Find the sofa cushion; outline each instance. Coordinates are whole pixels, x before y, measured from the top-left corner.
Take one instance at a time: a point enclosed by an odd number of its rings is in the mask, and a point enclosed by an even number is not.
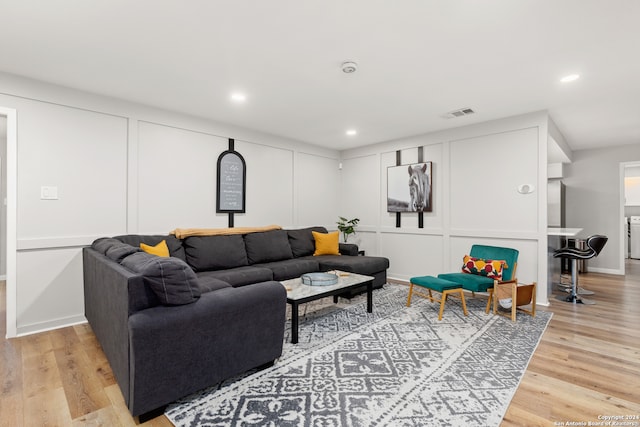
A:
[[[110,246],[106,251],[105,255],[109,258],[115,262],[120,263],[124,259],[133,253],[142,252],[142,251],[139,247],[135,247],[122,242],[118,242]]]
[[[247,254],[246,255],[245,244],[242,235],[220,235],[216,236],[191,236],[183,240],[187,263],[197,271],[222,270],[244,266],[248,265]]]
[[[438,275],[439,278],[458,283],[467,291],[478,292],[485,292],[494,287],[494,279],[484,276],[459,272],[461,273],[443,273]]]
[[[354,244],[344,243],[339,243],[339,250],[341,255],[356,256],[358,256],[359,252],[359,250],[358,245]]]
[[[232,269],[204,271],[196,273],[199,278],[212,278],[229,283],[232,287],[237,287],[254,284],[260,282],[273,280],[273,275],[271,270],[254,266],[242,266],[244,267],[230,268]]]
[[[389,268],[389,260],[383,257],[363,256],[346,256],[326,255],[324,256],[316,256],[312,259],[317,259],[321,271],[338,270],[367,275],[372,275],[379,272],[384,271]]]
[[[287,230],[288,237],[290,246],[292,251],[293,257],[302,257],[312,255],[315,250],[315,242],[312,233],[312,231],[327,233],[326,227],[310,227],[308,228],[291,230]]]
[[[140,247],[140,244],[143,243],[151,246],[155,246],[163,240],[165,240],[171,257],[176,257],[186,262],[185,253],[182,245],[182,241],[171,235],[138,235],[132,234],[128,235],[115,236],[114,238],[136,247]]]
[[[154,255],[162,257],[169,257],[170,253],[167,245],[166,240],[162,240],[161,242],[156,245],[148,245],[144,243],[140,243],[140,248],[145,252]]]
[[[154,292],[162,305],[182,305],[192,303],[196,301],[200,298],[201,292],[197,277],[191,268],[183,261],[174,257],[160,257],[143,252],[139,252],[130,255],[123,260],[121,264],[127,268],[142,275],[145,282]]]
[[[248,263],[253,264],[270,262],[291,259],[293,256],[286,230],[275,230],[273,231],[250,233],[244,235],[244,239]]]
[[[122,244],[122,241],[112,238],[108,238],[99,238],[94,241],[91,246],[94,250],[105,256],[107,250],[112,246]]]
[[[204,273],[197,274],[197,276],[200,287],[202,293],[210,292],[225,288],[232,287],[229,283],[210,276]]]
[[[273,280],[279,281],[291,279],[299,277],[303,274],[307,273],[320,271],[319,262],[313,257],[309,257],[312,259],[293,259],[254,265],[257,267],[262,267],[267,268],[273,272]]]
[[[339,232],[337,231],[329,233],[322,233],[311,231],[315,241],[315,251],[313,254],[314,256],[327,255],[340,255],[339,246]]]

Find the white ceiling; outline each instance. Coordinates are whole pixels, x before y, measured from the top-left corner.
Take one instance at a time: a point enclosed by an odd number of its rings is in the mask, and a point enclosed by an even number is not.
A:
[[[640,1],[634,0],[364,0],[286,1],[168,0],[0,0],[0,70],[49,82],[199,116],[315,144],[342,149],[546,109],[574,150],[603,146],[640,143]],[[441,114],[464,107],[473,108],[477,114],[455,119],[442,119]],[[245,91],[249,99],[242,106],[231,103],[228,97],[233,90]],[[340,64],[347,59],[359,63],[358,72],[348,75],[341,72]],[[577,72],[582,77],[572,84],[560,84],[560,77]],[[357,128],[360,134],[352,138],[345,135],[346,128]]]

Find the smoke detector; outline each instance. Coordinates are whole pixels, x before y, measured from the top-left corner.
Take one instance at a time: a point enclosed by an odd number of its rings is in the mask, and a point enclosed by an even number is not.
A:
[[[352,61],[347,61],[342,63],[341,67],[343,72],[348,74],[353,73],[357,70],[357,63],[356,63]]]

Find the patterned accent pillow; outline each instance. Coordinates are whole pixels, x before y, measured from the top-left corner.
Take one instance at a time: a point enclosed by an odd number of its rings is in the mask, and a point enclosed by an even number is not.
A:
[[[508,268],[506,261],[502,260],[487,260],[480,258],[475,258],[465,254],[463,261],[462,272],[472,274],[480,275],[499,280],[502,280],[503,268]]]

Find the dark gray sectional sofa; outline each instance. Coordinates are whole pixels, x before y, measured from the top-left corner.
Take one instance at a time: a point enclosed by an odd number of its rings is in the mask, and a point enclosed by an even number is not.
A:
[[[386,258],[358,256],[358,249],[356,245],[340,244],[341,255],[313,256],[315,245],[311,231],[327,232],[322,226],[292,230],[277,230],[247,234],[177,238],[173,236],[128,235],[99,239],[83,251],[85,314],[108,359],[130,412],[135,416],[150,412],[189,394],[254,368],[273,363],[282,353],[286,306],[286,291],[279,281],[298,277],[304,273],[336,269],[374,276],[374,288],[380,288],[386,281],[386,273],[389,263]],[[161,258],[141,251],[140,244],[155,245],[166,240],[171,258]]]

